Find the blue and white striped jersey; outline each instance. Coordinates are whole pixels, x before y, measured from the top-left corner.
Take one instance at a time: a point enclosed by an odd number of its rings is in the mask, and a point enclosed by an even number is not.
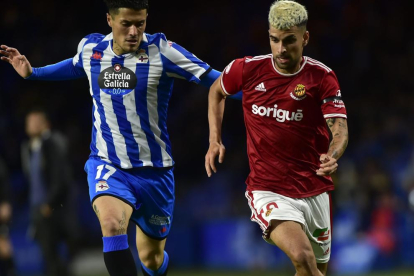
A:
[[[122,168],[129,168],[146,166],[161,167],[168,167],[174,164],[171,153],[171,147],[167,130],[167,109],[172,90],[174,78],[180,78],[199,83],[201,76],[210,70],[211,67],[180,46],[167,40],[164,34],[159,33],[152,35],[144,33],[140,47],[136,52],[117,56],[112,49],[112,33],[106,36],[99,34],[92,34],[87,36],[79,43],[78,52],[72,60],[74,68],[77,72],[84,71],[89,79],[90,91],[93,101],[93,122],[91,147],[91,156],[97,156]]]

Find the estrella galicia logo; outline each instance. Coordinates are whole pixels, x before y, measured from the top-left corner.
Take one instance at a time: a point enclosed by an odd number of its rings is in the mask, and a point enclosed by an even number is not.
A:
[[[127,68],[120,65],[120,64],[116,64],[112,67],[109,67],[101,72],[98,78],[98,83],[101,90],[108,94],[113,95],[123,95],[127,94],[133,90],[137,84],[137,80],[136,76],[133,71]]]

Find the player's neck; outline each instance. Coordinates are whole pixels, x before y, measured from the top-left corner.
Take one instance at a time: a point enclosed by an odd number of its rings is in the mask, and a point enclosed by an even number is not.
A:
[[[118,45],[114,39],[113,41],[112,48],[114,53],[119,56],[124,55],[122,54],[126,54],[126,53],[119,45],[119,43]]]

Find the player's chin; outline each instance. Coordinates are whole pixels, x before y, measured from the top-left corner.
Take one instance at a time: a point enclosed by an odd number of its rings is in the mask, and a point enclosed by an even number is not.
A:
[[[286,63],[284,63],[276,62],[278,66],[278,68],[283,69],[290,69],[291,67],[291,66],[290,62]]]
[[[135,46],[135,44],[126,43],[128,44],[124,45],[124,49],[125,49],[129,52],[134,52],[138,50],[139,46],[138,42]]]

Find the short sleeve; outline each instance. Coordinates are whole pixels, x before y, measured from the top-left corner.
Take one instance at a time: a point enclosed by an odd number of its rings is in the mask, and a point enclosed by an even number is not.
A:
[[[242,90],[243,80],[242,76],[243,76],[244,59],[237,59],[235,60],[234,60],[228,65],[227,66],[222,73],[221,82],[221,86],[224,92],[229,95],[233,95]]]
[[[325,76],[321,84],[320,90],[321,102],[321,108],[324,118],[334,118],[336,117],[347,118],[347,115],[345,105],[342,99],[342,94],[339,85],[338,81],[334,72],[330,70]]]
[[[162,58],[163,66],[168,76],[173,77],[182,78],[192,82],[199,83],[201,78],[210,68],[210,66],[185,49],[179,45],[173,42],[166,39],[165,35],[162,34],[161,39],[160,37],[159,47]]]

